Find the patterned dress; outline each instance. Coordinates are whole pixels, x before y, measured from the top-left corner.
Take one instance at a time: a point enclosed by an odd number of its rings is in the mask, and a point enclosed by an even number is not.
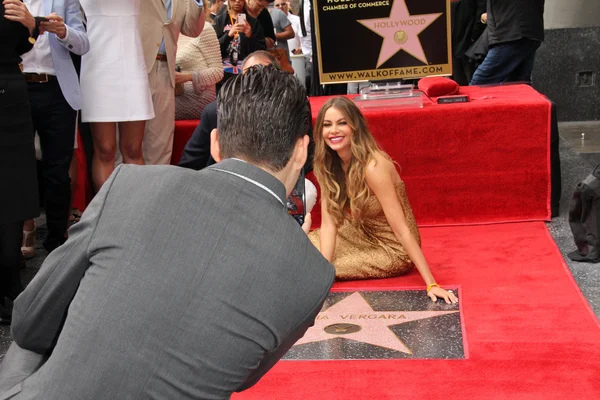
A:
[[[338,228],[333,263],[336,270],[336,280],[349,280],[393,277],[405,274],[413,268],[413,264],[406,252],[395,236],[385,216],[382,208],[376,196],[372,195],[366,202],[363,218],[366,230],[370,233],[371,239],[362,232],[348,219]],[[400,181],[395,188],[403,208],[407,224],[412,234],[420,245],[420,235],[406,193],[404,183]],[[320,230],[318,229],[309,234],[309,238],[317,248],[320,248]]]

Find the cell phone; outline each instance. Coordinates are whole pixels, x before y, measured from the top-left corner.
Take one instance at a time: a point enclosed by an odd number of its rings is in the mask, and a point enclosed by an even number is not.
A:
[[[46,17],[41,16],[37,16],[34,18],[40,22],[49,22],[49,19]]]
[[[246,24],[246,15],[244,13],[240,13],[239,15],[238,13],[237,22],[239,24]]]
[[[287,209],[289,214],[301,225],[305,224],[304,223],[306,212],[305,178],[303,170],[296,183],[296,184],[287,200]]]

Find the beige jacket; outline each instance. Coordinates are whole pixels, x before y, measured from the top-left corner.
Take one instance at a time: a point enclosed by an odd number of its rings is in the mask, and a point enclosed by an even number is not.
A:
[[[166,9],[164,0],[144,0],[140,10],[140,31],[145,60],[148,72],[152,70],[163,36],[164,38],[168,64],[170,72],[172,85],[175,86],[175,75],[177,44],[180,33],[192,37],[196,37],[201,33],[204,26],[204,16],[203,7],[198,7],[196,0],[172,0],[171,20],[166,20]]]

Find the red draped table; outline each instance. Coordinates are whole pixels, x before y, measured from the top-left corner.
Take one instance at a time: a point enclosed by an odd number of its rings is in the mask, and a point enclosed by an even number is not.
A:
[[[424,96],[424,108],[413,108],[362,109],[370,128],[380,145],[401,166],[401,172],[418,225],[464,224],[538,220],[550,220],[550,125],[551,103],[542,95],[527,85],[513,85],[486,88],[462,87],[460,93],[470,95],[471,103],[438,104]],[[312,97],[313,118],[329,97]]]

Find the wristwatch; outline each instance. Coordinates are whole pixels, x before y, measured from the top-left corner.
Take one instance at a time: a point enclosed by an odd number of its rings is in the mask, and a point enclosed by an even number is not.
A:
[[[42,18],[40,17],[34,17],[35,22],[35,26],[28,40],[31,44],[35,44],[40,32],[40,25]]]

